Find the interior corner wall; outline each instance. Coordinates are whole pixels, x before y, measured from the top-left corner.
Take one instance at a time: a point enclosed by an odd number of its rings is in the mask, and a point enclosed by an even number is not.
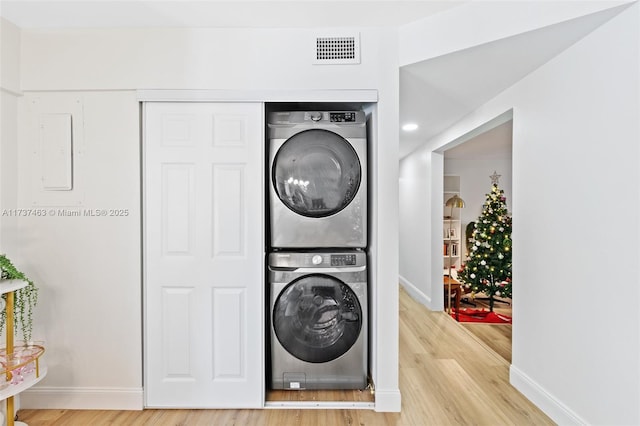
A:
[[[19,95],[21,85],[20,76],[20,56],[21,34],[20,29],[10,22],[1,17],[0,18],[0,86],[4,92],[12,92]]]
[[[514,279],[513,334],[511,383],[559,424],[640,424],[640,362],[639,280],[640,162],[638,117],[640,113],[640,30],[640,6],[635,3],[526,77],[427,143],[427,149],[435,150],[513,108],[513,275]],[[402,162],[416,161],[417,152]],[[622,207],[613,200],[625,200]]]
[[[17,236],[16,217],[13,213],[17,207],[17,127],[18,119],[17,108],[18,96],[0,89],[0,91],[0,191],[0,216],[0,253],[7,255],[15,264],[19,264],[19,254],[14,243]]]
[[[20,264],[20,254],[15,243],[17,236],[16,216],[11,212],[17,208],[17,196],[18,186],[17,182],[18,148],[18,102],[20,98],[20,30],[16,26],[0,17],[0,212],[4,212],[0,216],[0,253],[5,254],[16,264]]]

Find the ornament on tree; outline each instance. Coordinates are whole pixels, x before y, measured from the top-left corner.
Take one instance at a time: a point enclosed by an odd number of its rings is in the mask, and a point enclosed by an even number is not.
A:
[[[512,222],[507,210],[506,201],[503,190],[499,188],[498,181],[501,176],[495,172],[491,177],[492,185],[491,192],[487,194],[482,213],[476,222],[472,235],[473,245],[464,265],[458,273],[458,279],[475,293],[482,292],[489,297],[491,311],[493,311],[494,297],[510,298],[512,294],[511,272],[512,268],[511,240]]]

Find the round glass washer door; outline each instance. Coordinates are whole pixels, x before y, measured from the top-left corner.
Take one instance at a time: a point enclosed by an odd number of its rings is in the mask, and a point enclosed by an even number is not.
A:
[[[349,142],[335,133],[324,129],[311,129],[299,133],[286,140],[278,151],[273,161],[272,177],[275,190],[279,198],[289,209],[303,216],[317,218],[330,216],[344,209],[353,199],[357,193],[361,180],[361,165],[357,154]]]
[[[357,297],[351,288],[336,278],[321,274],[311,274],[293,281],[278,295],[273,308],[273,324],[276,337],[285,350],[297,358],[307,362],[316,363],[328,362],[338,358],[348,351],[358,339],[362,326],[362,309]]]

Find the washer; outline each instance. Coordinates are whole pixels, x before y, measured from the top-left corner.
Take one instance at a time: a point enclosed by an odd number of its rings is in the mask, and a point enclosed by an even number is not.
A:
[[[270,196],[271,247],[278,248],[365,248],[367,244],[367,157],[366,118],[364,111],[296,111],[292,112],[271,112],[268,117]]]
[[[367,385],[368,357],[368,319],[366,255],[363,251],[343,251],[326,252],[277,252],[269,254],[270,312],[270,338],[271,374],[270,383],[272,389],[364,389]]]

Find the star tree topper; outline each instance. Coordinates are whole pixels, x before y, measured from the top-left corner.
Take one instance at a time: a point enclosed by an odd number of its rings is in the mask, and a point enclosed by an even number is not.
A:
[[[496,173],[498,172],[494,171],[493,175],[490,176],[491,181],[492,185],[496,185],[496,187],[499,183],[499,180],[501,176],[502,175],[500,175]]]

